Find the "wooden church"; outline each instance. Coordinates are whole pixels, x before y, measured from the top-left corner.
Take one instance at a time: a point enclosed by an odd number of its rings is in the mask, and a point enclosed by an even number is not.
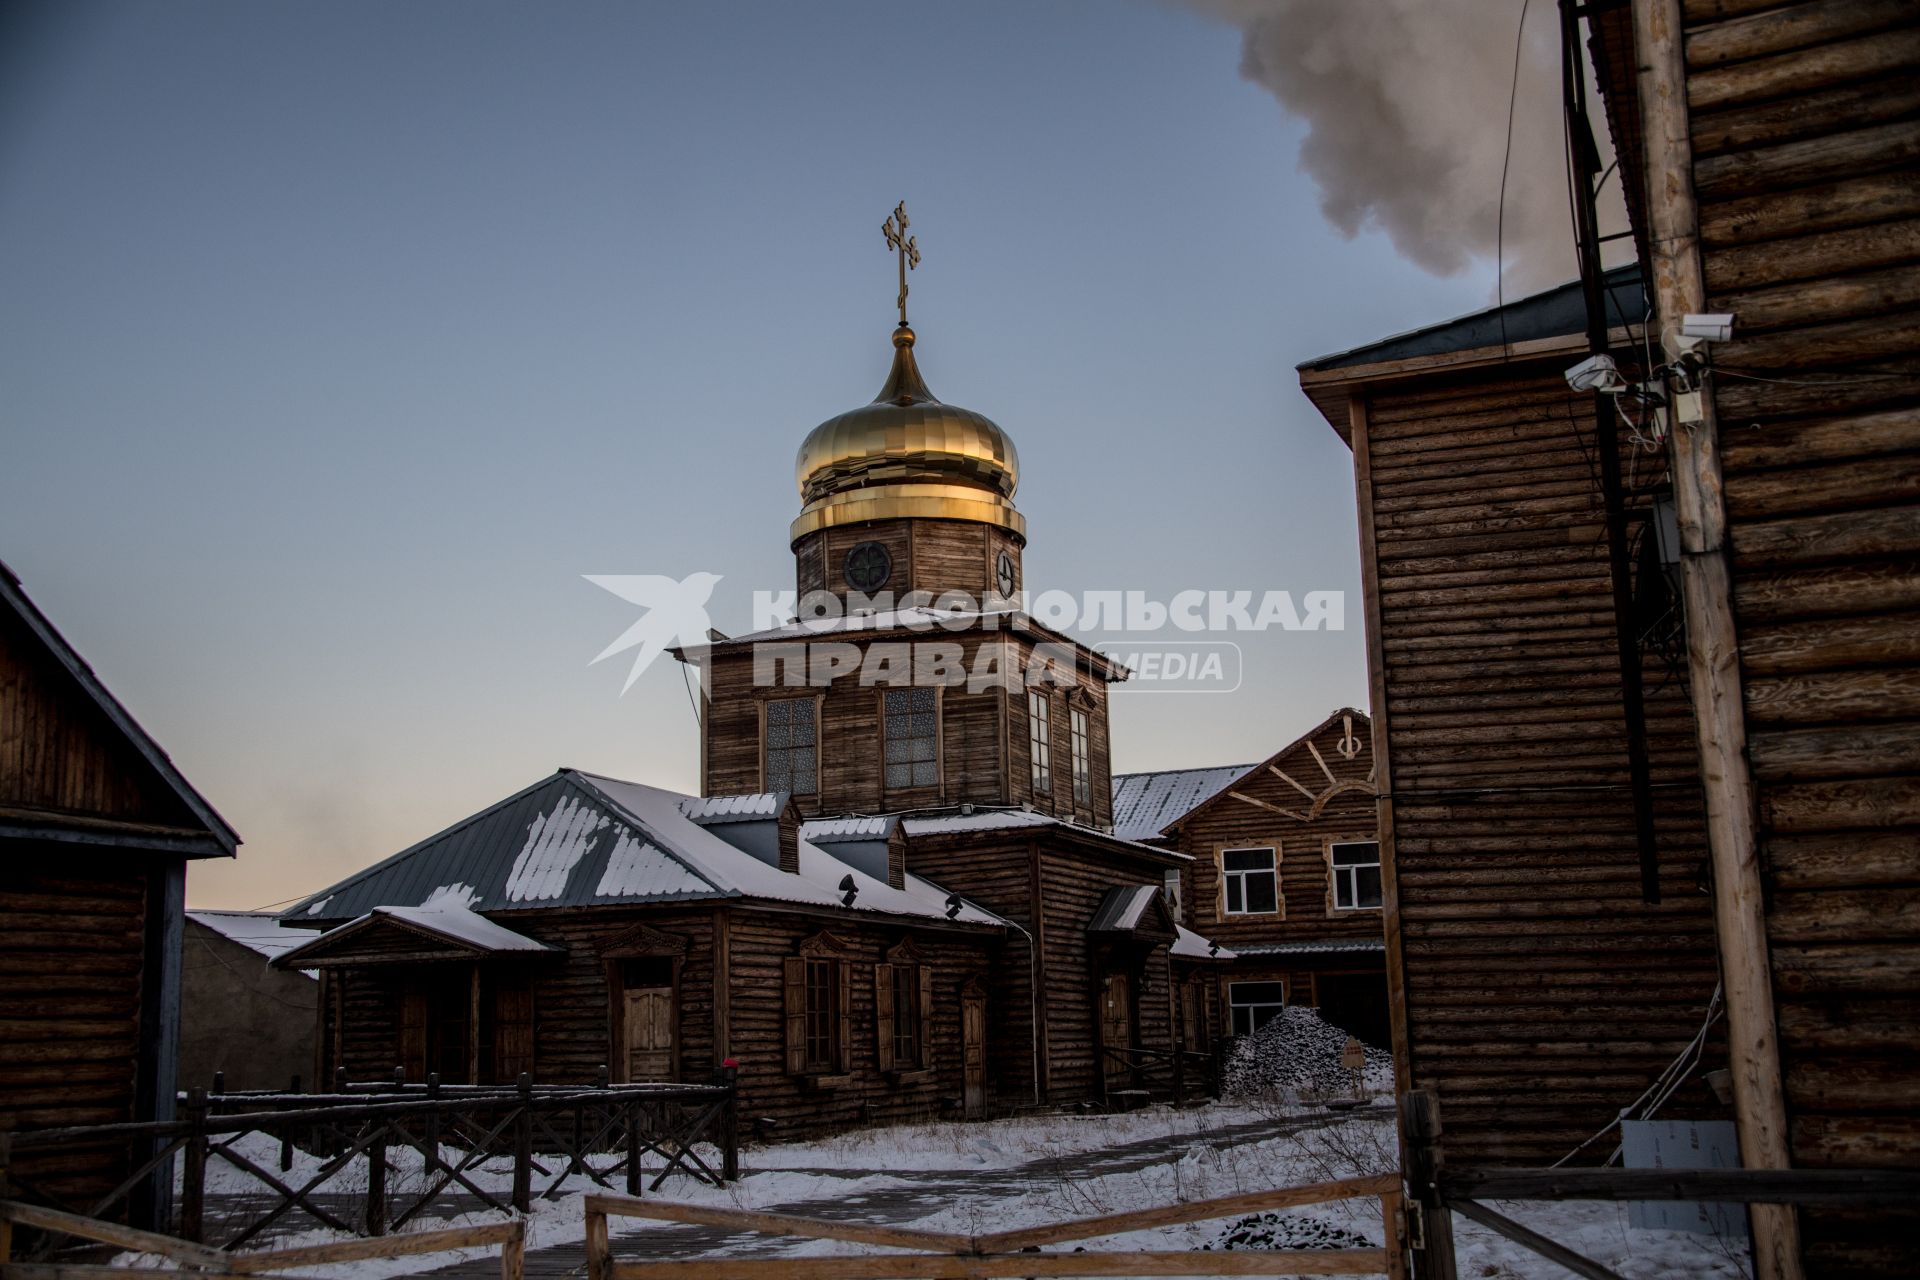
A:
[[[1167,901],[1189,855],[1112,835],[1107,690],[1125,671],[1017,611],[1025,522],[1013,504],[1019,465],[1011,439],[985,416],[935,400],[918,371],[903,293],[891,371],[877,399],[816,427],[799,452],[802,509],[790,535],[800,593],[834,601],[836,616],[678,650],[705,684],[699,798],[566,769],[293,907],[283,921],[326,931],[276,963],[322,973],[322,1063],[356,1078],[437,1075],[446,1082],[625,1080],[706,1080],[717,1065],[736,1062],[743,1117],[777,1121],[783,1133],[928,1115],[981,1116],[1022,1106],[1132,1100],[1179,1045],[1205,1045],[1206,1005],[1179,997],[1231,954],[1180,926]]]

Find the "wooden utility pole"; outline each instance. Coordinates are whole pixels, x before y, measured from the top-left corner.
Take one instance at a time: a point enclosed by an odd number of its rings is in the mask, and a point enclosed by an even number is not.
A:
[[[1698,420],[1671,424],[1671,460],[1682,552],[1681,579],[1687,631],[1689,675],[1698,739],[1712,873],[1716,932],[1726,1006],[1736,1125],[1745,1168],[1788,1169],[1790,1160],[1757,843],[1754,787],[1747,756],[1740,655],[1733,620],[1717,424],[1710,387],[1702,390]],[[1688,108],[1681,0],[1633,0],[1638,87],[1646,160],[1649,258],[1663,344],[1671,357],[1684,314],[1706,311]],[[1791,1206],[1754,1204],[1751,1209],[1755,1280],[1798,1280],[1802,1276],[1797,1221]]]

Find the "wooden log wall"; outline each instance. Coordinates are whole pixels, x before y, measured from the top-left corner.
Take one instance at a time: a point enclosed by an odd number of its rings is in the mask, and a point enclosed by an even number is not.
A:
[[[0,1129],[28,1129],[123,1122],[136,1119],[136,1065],[139,1057],[146,900],[154,879],[135,857],[91,856],[77,867],[70,851],[59,846],[31,845],[12,849],[0,876]],[[19,1180],[84,1207],[113,1188],[130,1169],[125,1145],[59,1153],[20,1153],[14,1173]]]
[[[712,907],[667,910],[517,913],[511,920],[516,931],[566,949],[565,955],[486,962],[496,980],[529,979],[533,994],[535,1083],[587,1084],[599,1081],[603,1067],[618,1075],[613,998],[603,951],[641,923],[687,945],[679,964],[676,1017],[679,1078],[688,1083],[708,1083],[722,1055],[737,1059],[742,1123],[770,1117],[779,1136],[788,1137],[871,1123],[937,1117],[961,1094],[959,987],[970,977],[987,975],[998,940],[989,935],[891,927],[779,909],[732,908],[724,934],[716,935]],[[824,930],[850,947],[850,1062],[847,1080],[822,1089],[785,1072],[782,962],[806,939]],[[873,968],[908,934],[933,973],[933,1048],[930,1069],[891,1080],[878,1070]],[[354,1080],[390,1079],[400,1050],[400,1005],[412,965],[372,966],[332,971],[346,1014],[343,1063]],[[716,1054],[716,936],[724,936],[727,953],[725,1054]]]
[[[892,573],[884,589],[897,599],[912,591],[925,591],[937,596],[946,591],[960,591],[982,603],[997,591],[996,574],[998,555],[1004,550],[1013,561],[1016,595],[1023,586],[1022,554],[1024,541],[1005,530],[978,522],[923,519],[902,519],[827,530],[805,536],[795,545],[797,590],[802,594],[825,590],[845,598],[849,590],[844,568],[847,552],[863,542],[879,542],[892,558]]]
[[[1560,359],[1385,381],[1355,394],[1351,423],[1359,494],[1377,747],[1391,792],[1379,807],[1384,851],[1393,863],[1386,922],[1392,1000],[1403,1005],[1395,1045],[1402,1086],[1435,1091],[1441,1101],[1450,1163],[1544,1163],[1559,1159],[1630,1104],[1691,1038],[1704,1019],[1716,977],[1711,922],[1699,885],[1704,859],[1691,713],[1682,679],[1654,658],[1645,665],[1663,903],[1642,903],[1602,508],[1593,459],[1592,401],[1568,393]],[[1659,464],[1625,446],[1624,474],[1639,486],[1657,477]]]
[[[1798,3],[1691,0],[1686,38],[1690,119],[1708,309],[1736,314],[1735,336],[1712,356],[1751,763],[1757,786],[1777,1015],[1794,1163],[1805,1166],[1920,1168],[1920,464],[1920,7],[1898,0]],[[1802,1217],[1808,1274],[1913,1275],[1920,1267],[1910,1219],[1809,1210]]]
[[[1345,726],[1338,715],[1261,768],[1250,778],[1229,788],[1183,818],[1171,834],[1174,847],[1196,859],[1182,873],[1184,924],[1231,949],[1297,941],[1383,937],[1380,910],[1335,910],[1327,850],[1332,842],[1377,840],[1376,798],[1369,781],[1373,767],[1371,721],[1356,712],[1351,721],[1357,753],[1350,760],[1341,752]],[[1231,915],[1224,912],[1220,881],[1220,850],[1270,846],[1277,851],[1283,911],[1270,915]]]
[[[761,788],[761,704],[769,698],[821,695],[819,732],[819,794],[794,797],[803,814],[873,813],[967,803],[998,805],[1030,803],[1038,809],[1101,826],[1111,822],[1111,762],[1106,682],[1087,672],[1077,674],[1077,695],[1088,716],[1091,804],[1076,804],[1072,783],[1071,726],[1065,688],[1053,688],[1052,789],[1037,795],[1030,782],[1025,693],[1008,694],[997,685],[970,693],[964,682],[940,689],[940,785],[903,788],[884,787],[879,688],[863,687],[851,673],[825,688],[757,687],[752,653],[728,650],[714,657],[704,745],[706,790],[715,795],[752,792]],[[859,643],[952,643],[960,648],[962,671],[972,671],[981,648],[1004,647],[1022,670],[1030,658],[1031,640],[1003,632],[975,633],[909,630],[879,638],[844,637]]]
[[[12,611],[0,608],[0,809],[36,811],[199,829],[198,821],[73,681]]]

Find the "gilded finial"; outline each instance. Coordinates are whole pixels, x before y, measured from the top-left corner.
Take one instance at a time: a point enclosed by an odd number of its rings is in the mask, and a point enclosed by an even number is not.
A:
[[[917,238],[905,235],[910,224],[902,200],[882,226],[887,245],[897,251],[899,268],[899,289],[897,299],[901,327],[907,326],[906,304],[908,295],[907,272],[918,266],[922,256],[917,247]]]

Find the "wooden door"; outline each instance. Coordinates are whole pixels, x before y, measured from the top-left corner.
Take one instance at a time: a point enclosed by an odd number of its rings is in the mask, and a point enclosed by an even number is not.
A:
[[[962,996],[963,1068],[963,1117],[968,1120],[985,1119],[986,1014],[984,992],[966,991]]]
[[[1107,974],[1103,982],[1100,1016],[1103,1067],[1107,1090],[1127,1087],[1131,1078],[1131,1063],[1124,1051],[1132,1048],[1132,999],[1130,977],[1123,973]]]
[[[1207,1048],[1207,1030],[1203,988],[1196,979],[1182,984],[1180,1000],[1182,1047],[1187,1052],[1204,1052]]]
[[[674,1040],[674,990],[671,986],[627,989],[624,999],[624,1021],[627,1055],[627,1080],[631,1082],[670,1081],[675,1078],[676,1054]]]

